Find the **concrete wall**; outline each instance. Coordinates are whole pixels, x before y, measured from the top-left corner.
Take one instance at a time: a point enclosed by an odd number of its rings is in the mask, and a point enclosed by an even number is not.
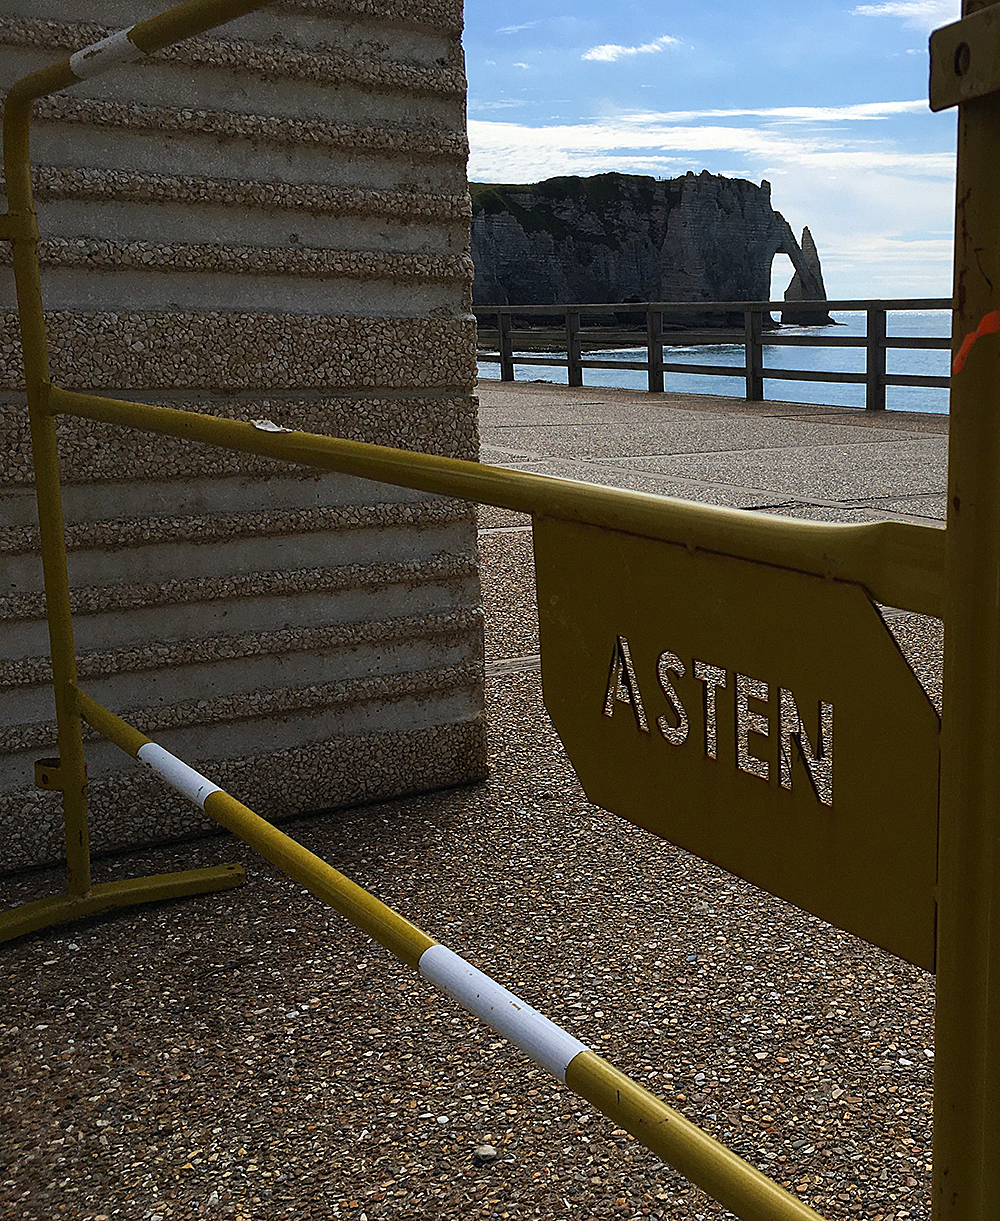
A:
[[[458,0],[290,0],[143,63],[85,83],[39,105],[33,148],[54,379],[62,385],[464,458],[477,457],[465,155],[465,94]],[[484,773],[481,625],[473,516],[459,503],[83,422],[63,421],[60,432],[81,681],[90,692],[269,817],[474,780]],[[61,856],[60,799],[33,789],[32,761],[55,750],[43,599],[11,273],[0,273],[0,871]],[[131,0],[0,0],[0,84],[146,16],[151,5]],[[93,847],[98,850],[174,837],[206,826],[204,818],[104,742],[90,746]]]

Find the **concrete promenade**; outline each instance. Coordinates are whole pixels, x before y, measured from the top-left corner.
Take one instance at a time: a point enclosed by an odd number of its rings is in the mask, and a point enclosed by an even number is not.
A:
[[[543,383],[479,383],[482,459],[497,464],[703,502],[832,520],[857,521],[885,517],[913,520],[943,519],[946,488],[947,416],[898,412],[868,413],[862,410],[780,402],[750,403],[729,398],[592,388],[575,389]]]
[[[238,843],[212,837],[95,864],[95,879],[240,860],[249,867],[246,888],[32,936],[0,952],[3,1090],[0,1100],[0,1215],[13,1221],[212,1218],[384,1221],[640,1218],[692,1221],[726,1215],[652,1155]],[[479,525],[486,612],[491,778],[484,784],[287,823],[291,834],[546,1013],[831,1218],[894,1219],[928,1217],[934,982],[922,973],[588,805],[541,708],[528,521],[520,515],[483,508]],[[512,467],[757,510],[848,522],[887,517],[938,523],[944,515],[947,420],[937,417],[610,390],[484,383],[480,386],[483,460]],[[934,697],[939,694],[940,624],[888,609],[889,624]],[[38,872],[0,883],[0,903],[35,898],[59,885],[58,874]],[[484,1165],[472,1154],[486,1144],[498,1154]]]
[[[946,510],[947,460],[947,416],[899,412],[867,413],[863,410],[773,401],[756,404],[730,398],[593,388],[574,389],[545,383],[480,382],[481,460],[510,468],[712,504],[831,522],[862,522],[888,518],[943,526]],[[480,553],[484,568],[488,669],[495,673],[530,665],[538,652],[529,518],[486,507],[480,512]],[[940,698],[941,636],[938,622],[886,608],[886,615],[910,661],[936,701]]]

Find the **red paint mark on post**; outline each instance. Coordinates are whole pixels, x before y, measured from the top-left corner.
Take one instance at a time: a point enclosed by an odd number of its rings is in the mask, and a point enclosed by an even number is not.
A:
[[[975,331],[968,334],[963,341],[959,350],[953,359],[952,374],[957,374],[961,372],[972,348],[978,339],[988,334],[1000,332],[1000,310],[995,310],[986,314]]]

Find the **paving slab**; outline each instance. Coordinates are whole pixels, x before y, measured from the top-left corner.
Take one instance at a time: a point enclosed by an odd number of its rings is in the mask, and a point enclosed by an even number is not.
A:
[[[659,419],[625,423],[589,421],[580,424],[516,425],[505,427],[481,426],[481,439],[486,446],[509,447],[551,457],[593,457],[621,459],[739,451],[754,451],[828,445],[840,447],[851,444],[898,443],[910,436],[898,431],[858,429],[844,424],[792,419],[762,419],[749,417],[701,416],[688,412],[663,413]]]
[[[632,470],[650,471],[739,487],[754,485],[779,495],[844,500],[944,493],[947,485],[947,448],[942,438],[928,438],[891,445],[862,443],[849,446],[810,446],[679,457],[656,457],[630,460],[627,465]]]
[[[642,422],[672,409],[629,399],[623,402],[584,399],[580,401],[560,402],[548,397],[544,399],[531,399],[526,402],[518,399],[498,405],[487,405],[480,396],[479,419],[481,429],[493,428],[562,425],[590,423]]]
[[[835,505],[831,506],[794,502],[793,503],[768,509],[768,514],[804,520],[846,524],[862,524],[868,522],[883,520],[885,515],[872,508],[849,505]]]
[[[532,463],[538,460],[538,455],[530,452],[487,444],[481,444],[480,459],[484,464],[512,467],[516,464]]]
[[[947,516],[947,493],[942,493],[915,497],[889,498],[871,502],[872,509],[883,514],[897,514],[934,519],[943,522]]]
[[[870,430],[886,429],[918,434],[948,436],[948,418],[946,414],[893,411],[871,412],[858,409],[825,409],[819,418],[842,423],[851,427]]]
[[[544,381],[507,383],[482,379],[477,386],[481,407],[488,412],[499,409],[524,410],[529,407],[542,411],[569,403],[584,412],[591,405],[602,404],[619,412],[626,412],[631,405],[636,412],[679,409],[704,414],[739,415],[768,418],[827,418],[866,428],[883,428],[947,434],[947,416],[933,413],[898,411],[868,412],[862,409],[770,399],[753,401],[727,396],[700,395],[672,392],[652,394],[643,391],[600,387],[573,388]]]
[[[512,469],[651,494],[689,500],[700,503],[748,509],[769,507],[779,503],[788,503],[788,498],[777,497],[769,490],[710,484],[697,478],[681,479],[660,476],[653,472],[643,472],[624,465],[618,466],[595,462],[548,461],[535,463],[511,464]]]
[[[479,383],[484,462],[699,501],[760,509],[791,502],[824,506],[861,504],[878,515],[908,520],[938,517],[947,482],[947,417],[910,413],[853,411],[813,404],[755,403],[727,398],[516,383]]]
[[[841,409],[827,405],[770,400],[755,402],[723,396],[685,394],[672,392],[653,394],[637,390],[588,386],[572,388],[541,379],[508,383],[497,380],[481,379],[477,386],[481,407],[490,408],[566,402],[584,404],[604,403],[620,408],[631,402],[637,405],[646,404],[667,409],[679,406],[691,411],[732,413],[735,408],[762,415],[794,415],[827,414]]]
[[[633,392],[623,392],[620,400],[575,398],[576,391],[563,387],[561,400],[552,395],[515,397],[496,404],[493,392],[483,393],[481,385],[479,416],[481,428],[534,427],[621,423],[669,425],[670,421],[701,421],[705,426],[738,418],[765,424],[769,421],[798,421],[861,429],[868,432],[882,430],[899,433],[941,432],[939,424],[926,427],[922,416],[915,422],[912,414],[902,417],[900,413],[878,413],[817,407],[808,412],[768,404],[766,410],[760,410],[762,405],[728,398],[726,411],[714,405],[711,409],[689,403],[689,396],[679,396],[680,404],[670,396],[638,396]]]

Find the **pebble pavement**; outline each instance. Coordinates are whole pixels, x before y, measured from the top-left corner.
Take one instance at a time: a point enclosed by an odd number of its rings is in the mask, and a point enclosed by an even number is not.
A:
[[[246,887],[31,935],[0,952],[0,1217],[3,1221],[335,1218],[382,1219],[658,1218],[691,1221],[727,1215],[636,1142],[239,843],[215,836],[95,863],[96,880],[241,860],[249,872]],[[286,828],[309,847],[529,1001],[829,1217],[880,1220],[928,1217],[933,1026],[931,977],[588,805],[540,705],[529,536],[519,515],[483,510],[481,544],[487,615],[492,775],[484,784],[297,821]],[[554,429],[602,424],[599,454],[580,453],[575,477],[679,485],[692,498],[844,520],[934,520],[944,492],[944,429],[925,420],[711,400],[651,401],[626,392],[482,386],[484,458],[569,475],[558,439],[542,447],[540,421]],[[889,610],[887,620],[933,696],[940,690],[940,624]],[[767,442],[768,419],[816,424],[809,446],[775,426],[762,489],[725,482],[739,464],[722,447],[737,424],[740,447]],[[37,898],[60,885],[51,870],[2,880],[2,904]],[[636,472],[650,462],[649,418],[658,420],[666,470]],[[844,469],[840,501],[827,447],[848,467],[856,433],[863,470]],[[672,434],[700,459],[699,476],[670,461]],[[801,493],[802,468],[823,471],[822,496]],[[912,467],[914,433],[930,441],[922,469]],[[535,429],[531,447],[517,437],[519,415]],[[628,442],[639,421],[646,434],[641,452]]]

